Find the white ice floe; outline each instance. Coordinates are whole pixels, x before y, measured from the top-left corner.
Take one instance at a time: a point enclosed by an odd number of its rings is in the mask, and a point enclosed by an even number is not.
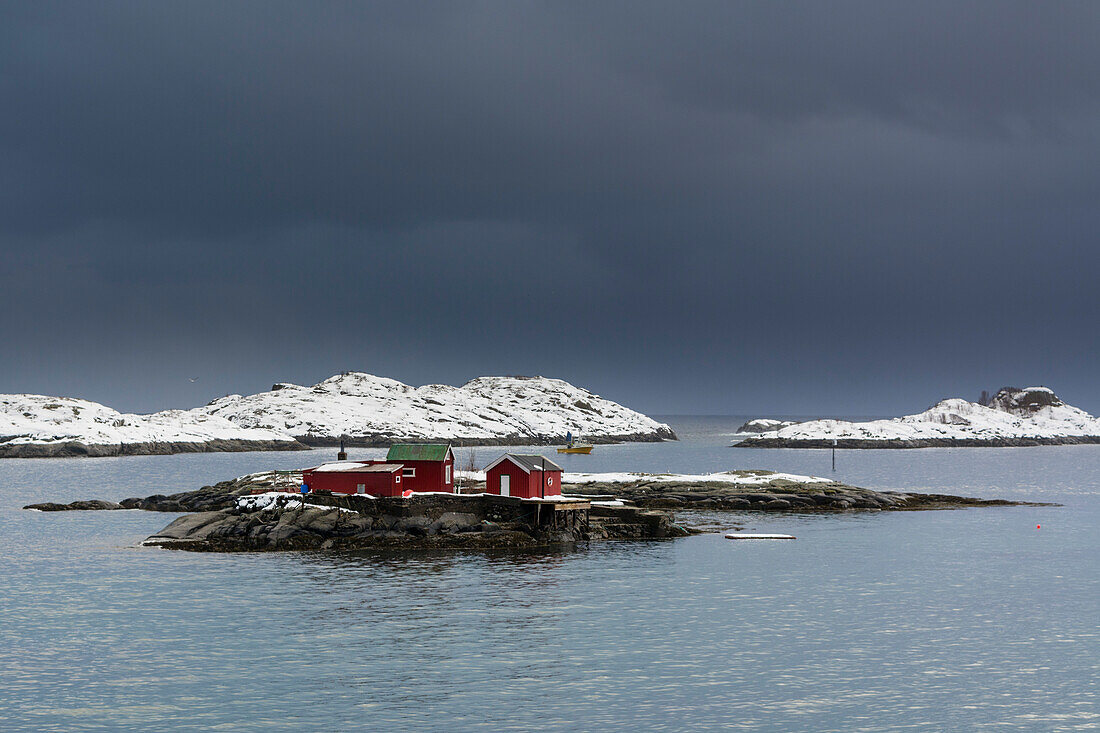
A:
[[[896,418],[863,422],[853,422],[838,420],[814,420],[760,433],[744,440],[741,445],[749,446],[760,440],[812,440],[816,441],[845,440],[873,441],[976,440],[995,442],[1001,440],[1049,440],[1063,438],[1100,436],[1100,420],[1079,408],[1066,404],[1047,387],[1030,387],[1026,389],[1003,388],[993,397],[988,406],[956,398],[943,400],[924,412]]]

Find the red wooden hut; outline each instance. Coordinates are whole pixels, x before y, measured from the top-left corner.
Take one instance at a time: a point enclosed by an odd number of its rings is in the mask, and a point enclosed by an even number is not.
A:
[[[508,454],[502,456],[486,467],[486,493],[525,498],[537,498],[560,495],[562,483],[562,467],[541,455]]]
[[[394,444],[390,448],[386,458],[386,464],[402,464],[402,489],[417,492],[443,492],[454,493],[454,456],[449,444]]]
[[[375,496],[400,496],[402,492],[402,465],[390,463],[339,461],[303,470],[303,482],[312,492],[325,490],[337,493],[354,494],[369,494]]]

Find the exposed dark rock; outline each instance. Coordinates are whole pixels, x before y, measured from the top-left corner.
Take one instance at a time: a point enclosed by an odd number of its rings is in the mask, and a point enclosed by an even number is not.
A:
[[[116,510],[126,508],[118,503],[100,500],[85,500],[81,501],[76,501],[66,504],[51,503],[51,502],[27,505],[22,508],[26,509],[48,512],[57,511],[88,510]]]
[[[1004,500],[991,500],[949,495],[876,491],[835,483],[800,483],[776,478],[764,487],[746,486],[722,482],[683,483],[667,481],[649,481],[643,480],[627,483],[603,483],[565,484],[562,489],[566,494],[611,497],[628,501],[637,506],[657,508],[679,506],[693,510],[829,512],[859,509],[900,511],[926,509],[945,509],[984,506],[1035,505],[1030,502],[1016,502]]]
[[[742,434],[749,433],[761,433],[779,429],[797,424],[797,421],[792,421],[764,418],[758,418],[747,421],[738,428],[737,432]]]
[[[761,485],[747,486],[723,482],[685,482],[641,480],[628,483],[565,484],[562,489],[566,495],[623,499],[640,508],[655,509],[798,511],[828,512],[854,509],[908,510],[919,509],[941,509],[980,506],[1006,506],[1032,503],[981,499],[948,495],[876,491],[835,483],[802,483],[778,478]],[[96,501],[67,504],[38,504],[25,507],[49,511],[120,508],[170,512],[201,512],[234,508],[238,497],[269,489],[278,481],[285,482],[289,477],[269,472],[225,481],[193,491],[126,499],[119,503]],[[422,527],[425,535],[453,534],[469,530],[462,505],[456,505],[451,516],[441,514]],[[349,501],[380,501],[322,493],[311,495],[311,501],[350,508]],[[417,533],[416,523],[395,527],[400,518],[412,515],[393,514],[378,517],[376,521],[395,531]],[[476,494],[484,488],[483,482],[465,482],[463,491]],[[741,471],[745,476],[762,476],[769,472]]]
[[[278,498],[272,507],[252,510],[238,508],[184,515],[147,540],[146,544],[197,551],[256,551],[376,548],[498,548],[564,544],[594,539],[646,539],[684,536],[690,532],[675,525],[669,513],[628,507],[591,507],[581,501],[573,511],[561,511],[548,504],[539,505],[509,497],[442,495],[420,495],[408,499],[318,494],[303,498],[290,495]]]

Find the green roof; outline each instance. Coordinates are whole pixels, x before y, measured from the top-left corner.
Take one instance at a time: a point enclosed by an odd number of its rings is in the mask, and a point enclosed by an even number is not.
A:
[[[387,462],[414,461],[445,461],[451,446],[444,444],[394,444],[390,448],[386,458]]]

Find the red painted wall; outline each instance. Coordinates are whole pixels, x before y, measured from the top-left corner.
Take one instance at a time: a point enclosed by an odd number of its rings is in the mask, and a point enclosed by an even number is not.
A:
[[[488,471],[486,477],[486,493],[500,494],[500,477],[505,474],[510,475],[510,495],[515,497],[528,498],[536,498],[544,496],[553,496],[561,494],[561,471],[549,470],[545,472],[534,470],[529,474],[509,460],[505,460],[495,466]],[[544,493],[541,488],[543,482],[547,482]]]
[[[367,493],[376,496],[400,496],[404,482],[399,471],[391,472],[356,472],[352,471],[330,472],[316,472],[307,470],[303,472],[303,481],[311,491],[327,490],[337,493],[356,494],[358,484],[363,484]]]
[[[444,461],[401,461],[402,466],[416,470],[414,476],[403,478],[403,489],[418,492],[453,492],[454,473],[454,458],[449,458]],[[451,481],[446,480],[446,466],[451,468]]]

